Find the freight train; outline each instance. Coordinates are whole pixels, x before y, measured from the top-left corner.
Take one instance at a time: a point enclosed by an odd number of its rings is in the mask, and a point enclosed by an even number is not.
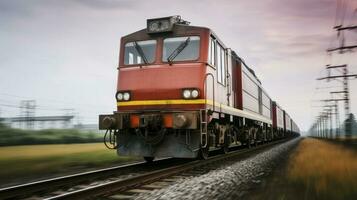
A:
[[[249,147],[274,140],[299,135],[300,131],[298,127],[286,111],[281,108],[268,94],[254,72],[235,51],[225,45],[222,41],[210,28],[193,26],[179,16],[171,16],[162,18],[148,19],[146,28],[122,37],[120,45],[117,90],[116,94],[117,110],[111,114],[99,115],[99,129],[106,130],[105,142],[108,147],[116,149],[120,155],[129,155],[142,156],[145,160],[150,161],[157,157],[200,158],[207,159],[211,150],[220,150],[224,153],[230,152],[231,147],[243,145]]]

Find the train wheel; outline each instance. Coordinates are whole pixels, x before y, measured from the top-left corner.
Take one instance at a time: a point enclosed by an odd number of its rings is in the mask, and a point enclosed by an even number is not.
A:
[[[251,139],[248,139],[247,144],[248,149],[252,148],[251,147]]]
[[[252,142],[254,141],[253,138],[253,130],[251,127],[248,131],[247,138],[247,147],[250,148],[252,147]]]
[[[228,154],[229,152],[229,143],[231,142],[231,138],[232,137],[228,136],[228,134],[226,130],[224,137],[224,143],[222,147],[222,151],[224,154]]]
[[[208,159],[209,155],[209,147],[205,147],[207,148],[201,148],[199,152],[199,159],[206,160]]]
[[[229,149],[228,145],[225,144],[222,149],[222,150],[224,154],[228,154],[229,153]]]
[[[143,157],[146,162],[153,162],[154,158],[155,157]]]

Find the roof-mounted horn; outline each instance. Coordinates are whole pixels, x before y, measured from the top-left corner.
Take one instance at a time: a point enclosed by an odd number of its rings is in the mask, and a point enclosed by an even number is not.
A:
[[[169,32],[173,31],[173,28],[175,24],[189,25],[191,23],[180,18],[182,17],[178,15],[174,16],[172,16],[160,18],[148,19],[147,22],[147,31],[149,34],[158,33]]]

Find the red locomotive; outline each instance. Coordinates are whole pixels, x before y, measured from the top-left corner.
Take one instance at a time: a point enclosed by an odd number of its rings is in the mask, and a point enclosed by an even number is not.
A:
[[[262,86],[254,71],[232,50],[224,45],[217,35],[210,28],[192,26],[178,16],[167,17],[147,20],[147,28],[128,35],[121,38],[118,79],[116,98],[117,102],[117,111],[110,115],[99,115],[99,128],[107,131],[110,141],[121,155],[131,155],[142,156],[149,161],[156,157],[207,158],[210,150],[219,149],[226,153],[230,147],[242,145],[253,145],[293,135],[299,134],[298,127],[276,103],[272,103],[271,99]]]

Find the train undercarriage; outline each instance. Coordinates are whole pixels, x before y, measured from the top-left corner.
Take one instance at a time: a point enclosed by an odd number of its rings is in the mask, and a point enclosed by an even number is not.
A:
[[[146,161],[150,161],[157,157],[197,158],[207,159],[210,151],[218,150],[224,153],[228,153],[232,147],[245,146],[249,148],[253,146],[275,140],[283,136],[277,132],[274,132],[270,124],[265,123],[241,117],[233,116],[221,113],[205,112],[205,110],[195,111],[172,113],[172,127],[166,127],[167,121],[164,116],[168,116],[168,113],[151,112],[138,114],[134,114],[140,117],[136,128],[132,128],[133,121],[130,113],[122,114],[116,113],[112,115],[101,116],[100,129],[108,129],[105,140],[108,147],[117,149],[117,153],[121,155],[140,156],[144,157]]]

